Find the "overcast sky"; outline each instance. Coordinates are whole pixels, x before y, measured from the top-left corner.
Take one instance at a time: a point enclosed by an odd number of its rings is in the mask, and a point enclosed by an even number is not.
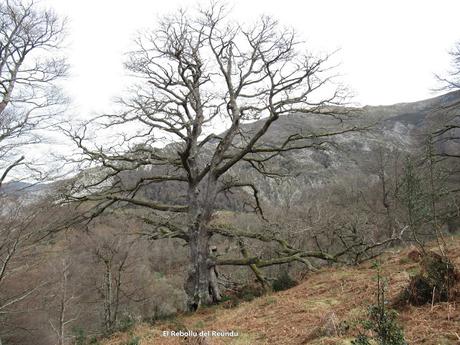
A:
[[[233,7],[233,15],[243,21],[249,21],[262,14],[268,14],[277,18],[281,23],[296,28],[312,50],[323,52],[341,49],[338,56],[341,62],[340,70],[346,83],[354,90],[356,103],[376,105],[419,100],[433,96],[431,89],[436,86],[432,73],[445,71],[449,65],[448,51],[460,37],[458,18],[460,11],[460,0],[417,1],[413,0],[386,1],[368,0],[232,0],[227,2]],[[65,85],[66,90],[73,100],[73,109],[82,115],[102,111],[108,107],[112,98],[121,94],[126,87],[122,81],[124,56],[138,30],[154,26],[158,17],[181,7],[193,7],[198,2],[181,0],[41,0],[45,4],[54,8],[58,13],[69,18],[67,53],[72,67],[71,74]]]

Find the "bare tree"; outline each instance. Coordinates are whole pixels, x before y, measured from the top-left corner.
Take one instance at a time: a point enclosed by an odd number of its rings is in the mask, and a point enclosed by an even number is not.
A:
[[[18,306],[34,294],[45,284],[45,280],[37,280],[31,275],[28,280],[24,278],[26,273],[30,273],[34,266],[34,251],[41,236],[40,227],[44,227],[43,216],[47,209],[33,205],[19,195],[17,188],[11,187],[5,189],[5,182],[9,179],[40,177],[40,172],[32,162],[33,158],[25,156],[25,147],[42,142],[42,133],[54,120],[54,116],[63,101],[54,82],[66,72],[67,66],[64,59],[59,58],[57,52],[62,40],[64,23],[51,11],[43,9],[33,2],[22,2],[18,0],[7,0],[0,3],[0,312],[2,321]],[[8,327],[2,325],[2,331],[9,331]]]
[[[439,90],[455,90],[460,88],[460,42],[459,40],[450,51],[449,54],[451,58],[451,67],[449,71],[445,75],[439,74],[435,75],[436,79],[440,82]]]
[[[72,292],[69,280],[70,270],[69,272],[70,263],[67,259],[62,259],[60,269],[57,275],[60,277],[58,290],[55,296],[54,296],[58,303],[57,321],[49,320],[50,325],[54,332],[57,340],[57,345],[67,345],[69,336],[67,335],[68,327],[72,322],[76,321],[79,317],[69,317],[69,306],[76,297]]]
[[[449,190],[443,192],[442,198],[450,198],[450,207],[445,208],[442,213],[445,213],[443,217],[438,217],[435,210],[435,202],[433,205],[434,226],[437,227],[440,225],[436,218],[444,219],[449,229],[456,228],[451,224],[456,224],[460,218],[460,213],[458,205],[458,192],[460,192],[459,184],[460,142],[460,115],[458,109],[459,104],[458,97],[453,97],[447,99],[444,105],[437,109],[435,114],[436,116],[434,127],[428,138],[430,150],[428,157],[430,178],[432,174],[433,169],[438,169],[440,165],[444,171],[447,166],[449,172],[449,178],[444,181],[444,186]],[[442,75],[434,75],[439,83],[438,91],[448,91],[455,90],[458,95],[460,87],[460,41],[455,44],[453,48],[449,53],[451,57],[451,67],[449,71]],[[433,189],[432,177],[429,186]],[[436,235],[439,239],[440,232]]]
[[[27,312],[26,303],[32,301],[50,282],[49,277],[39,274],[44,258],[38,252],[43,249],[41,244],[42,239],[47,231],[47,224],[52,216],[50,207],[47,203],[27,204],[21,198],[9,196],[1,198],[0,231],[0,337],[17,335],[18,329],[23,333],[31,325],[25,324],[19,324],[15,321],[20,315]]]
[[[119,314],[123,274],[127,267],[127,262],[131,245],[125,243],[120,240],[120,236],[117,237],[111,237],[103,239],[98,239],[97,243],[93,251],[93,253],[98,263],[102,264],[103,268],[103,277],[101,286],[98,290],[104,301],[103,315],[104,323],[104,331],[108,334],[113,331],[118,320]],[[126,245],[125,249],[122,245]]]
[[[436,146],[441,147],[437,155],[450,158],[460,158],[458,151],[460,139],[460,116],[458,113],[458,100],[453,102],[449,102],[438,110],[437,126],[433,131],[433,139]],[[460,90],[460,41],[455,44],[453,48],[449,53],[451,57],[451,68],[446,74],[436,74],[435,77],[439,84],[438,91],[443,91]]]
[[[355,127],[338,127],[337,131],[314,133],[299,130],[276,138],[274,143],[264,141],[270,128],[280,117],[294,113],[304,116],[334,116],[341,123],[334,106],[344,101],[345,90],[333,82],[333,71],[329,65],[329,56],[317,58],[305,51],[294,31],[282,28],[274,19],[262,17],[250,28],[228,20],[223,6],[213,4],[209,9],[201,10],[194,16],[182,11],[161,21],[155,30],[147,32],[136,40],[137,49],[131,52],[126,67],[139,80],[131,97],[120,101],[124,110],[120,113],[100,116],[77,129],[64,129],[80,150],[81,156],[74,159],[86,167],[101,167],[88,170],[73,181],[70,201],[90,202],[94,207],[87,217],[95,217],[108,208],[121,204],[144,210],[143,216],[149,229],[145,233],[150,239],[179,238],[187,242],[190,252],[190,268],[185,286],[189,309],[196,310],[200,305],[219,300],[214,265],[251,265],[253,269],[316,257],[326,260],[336,260],[337,256],[322,252],[308,252],[294,247],[272,232],[261,233],[212,225],[217,216],[215,204],[220,195],[238,189],[253,196],[253,209],[263,215],[258,189],[254,182],[237,173],[240,168],[270,176],[281,175],[269,167],[270,159],[294,150],[319,148],[327,145],[330,137],[355,130]],[[242,258],[217,257],[210,252],[210,239],[215,234],[236,239],[247,238],[280,245],[279,257],[267,259],[252,256],[241,246]],[[176,195],[165,202],[160,196],[159,185],[175,190]],[[90,136],[96,128],[99,140]]]
[[[62,104],[63,100],[54,82],[66,73],[67,65],[64,59],[57,57],[56,53],[62,41],[64,24],[52,11],[40,9],[33,1],[25,3],[18,0],[8,0],[0,4],[0,187],[15,167],[29,165],[20,148],[26,145],[32,145],[42,141],[37,131],[50,125],[49,121],[57,110],[56,106]]]

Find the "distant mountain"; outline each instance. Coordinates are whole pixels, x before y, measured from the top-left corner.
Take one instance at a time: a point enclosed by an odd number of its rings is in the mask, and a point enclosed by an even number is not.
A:
[[[15,196],[19,197],[28,203],[34,202],[49,194],[52,190],[51,188],[52,184],[36,183],[31,183],[19,181],[10,181],[3,184],[0,193],[0,198],[2,194],[3,195],[8,195],[10,198]]]
[[[386,154],[394,152],[405,153],[413,152],[421,147],[421,142],[427,134],[443,126],[449,117],[460,111],[460,90],[418,102],[379,106],[365,106],[361,108],[336,108],[341,112],[347,113],[342,123],[332,116],[305,114],[292,114],[280,117],[270,128],[261,141],[263,145],[275,145],[292,133],[321,133],[353,126],[365,127],[369,126],[369,130],[346,133],[333,138],[327,150],[302,149],[283,153],[272,159],[267,166],[272,171],[286,175],[284,179],[267,178],[257,173],[247,164],[241,164],[231,170],[231,174],[243,181],[255,182],[260,189],[262,198],[269,202],[278,203],[286,193],[299,196],[332,183],[344,181],[351,179],[373,180],[378,179],[372,166],[375,166],[377,152],[382,151]],[[146,194],[161,200],[168,201],[181,199],[184,194],[175,183],[148,187],[144,190]],[[11,182],[4,186],[5,190],[31,193],[39,196],[50,187],[46,185],[30,185],[20,182]],[[437,143],[438,150],[446,152],[460,152],[460,139]],[[249,133],[263,125],[263,120],[243,125],[242,132]],[[82,180],[89,181],[100,172],[96,167],[80,174]],[[221,199],[218,206],[235,208],[238,203],[230,205],[228,200]],[[123,178],[129,181],[131,173],[125,173]],[[165,149],[174,149],[173,144]]]
[[[260,191],[260,196],[268,202],[278,205],[288,196],[292,200],[301,199],[304,194],[308,195],[325,186],[337,183],[343,185],[355,181],[365,184],[378,179],[376,168],[378,154],[394,156],[397,152],[401,157],[422,148],[426,135],[443,126],[449,117],[460,109],[460,90],[418,102],[379,106],[365,106],[361,108],[335,108],[336,112],[345,114],[340,121],[332,116],[309,114],[292,114],[281,117],[273,123],[261,140],[260,145],[275,146],[292,134],[300,132],[307,135],[313,133],[321,134],[330,131],[338,131],[355,126],[368,128],[367,130],[350,132],[331,138],[326,150],[302,149],[281,153],[266,164],[268,170],[284,176],[284,178],[268,178],[259,174],[247,163],[238,164],[230,171],[231,175],[243,182],[254,182]],[[184,193],[177,184],[172,183],[168,185],[147,187],[145,192],[150,196],[171,202],[180,200]],[[436,143],[437,149],[444,152],[460,152],[460,140]],[[242,132],[248,136],[262,126],[265,121],[261,120],[243,125]],[[218,207],[238,208],[241,202],[222,198],[218,202]],[[211,156],[214,145],[210,145],[208,151]],[[239,140],[244,140],[241,136]],[[129,179],[129,174],[125,177]]]
[[[272,125],[263,139],[264,144],[274,145],[290,133],[300,132],[307,133],[322,133],[355,125],[361,127],[370,126],[369,130],[347,133],[333,138],[327,150],[318,151],[303,149],[284,153],[273,159],[269,165],[273,170],[292,176],[284,181],[261,177],[246,166],[240,166],[237,174],[247,180],[256,180],[265,197],[275,202],[280,201],[280,194],[293,193],[300,194],[334,182],[339,182],[348,178],[377,179],[377,175],[373,171],[378,153],[381,149],[385,155],[392,152],[409,153],[421,148],[426,135],[444,126],[447,120],[460,113],[460,90],[422,101],[382,106],[365,106],[361,108],[343,109],[347,115],[342,125],[332,117],[307,114],[293,114],[282,117]],[[455,133],[457,140],[440,141],[435,144],[440,152],[460,153],[460,133]],[[247,125],[249,131],[261,126],[260,121]]]

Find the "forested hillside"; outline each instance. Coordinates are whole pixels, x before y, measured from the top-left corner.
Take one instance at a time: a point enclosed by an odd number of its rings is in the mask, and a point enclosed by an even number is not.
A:
[[[153,29],[140,31],[123,63],[131,83],[112,111],[75,117],[60,86],[69,73],[68,57],[64,56],[67,21],[39,3],[8,0],[0,5],[0,345],[174,344],[180,341],[205,344],[351,344],[458,344],[460,198],[460,116],[459,49],[452,51],[454,71],[437,79],[442,85],[438,96],[416,102],[377,106],[355,107],[349,89],[340,82],[333,54],[313,54],[293,29],[286,28],[271,17],[263,16],[250,25],[234,20],[219,1],[189,12],[181,11],[158,19]],[[161,337],[162,330],[238,330],[238,337],[203,338]],[[58,148],[45,155],[44,147]]]

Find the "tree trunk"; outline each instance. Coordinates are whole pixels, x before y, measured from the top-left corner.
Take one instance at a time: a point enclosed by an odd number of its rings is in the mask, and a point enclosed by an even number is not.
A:
[[[185,285],[185,289],[187,296],[187,307],[189,311],[196,311],[201,305],[208,305],[221,299],[217,283],[217,278],[210,253],[209,247],[209,243],[211,235],[207,228],[213,211],[214,203],[217,194],[216,189],[217,183],[215,179],[210,178],[207,183],[205,195],[201,195],[197,187],[192,185],[188,192],[190,208],[189,215],[189,243],[190,266],[187,279]]]
[[[111,263],[108,259],[105,262],[106,269],[105,276],[105,283],[104,281],[105,287],[104,313],[104,317],[105,329],[106,333],[111,333],[113,325],[112,310],[113,293],[112,288],[112,280]]]
[[[218,282],[217,278],[218,278],[215,264],[209,268],[209,273],[210,283],[209,287],[212,298],[214,303],[217,303],[221,301],[221,297],[220,290],[218,286]]]
[[[209,239],[210,237],[206,229],[199,220],[196,224],[191,224],[189,245],[190,249],[190,259],[191,265],[189,271],[185,289],[187,294],[187,306],[190,311],[195,311],[202,305],[208,305],[212,303],[212,299],[209,288],[211,279],[210,278],[208,263],[209,251]]]
[[[3,112],[7,105],[7,102],[3,101],[1,102],[0,103],[0,114]],[[0,344],[1,345],[1,342]]]

